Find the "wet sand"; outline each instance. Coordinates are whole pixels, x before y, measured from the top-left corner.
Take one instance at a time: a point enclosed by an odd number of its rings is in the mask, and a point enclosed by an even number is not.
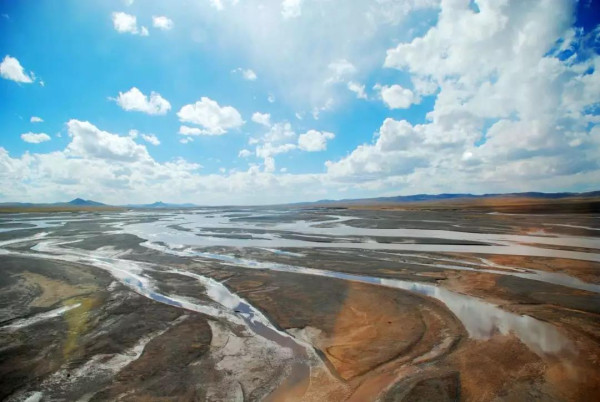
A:
[[[384,400],[394,401],[441,400],[593,400],[600,392],[600,216],[592,214],[501,214],[475,210],[374,210],[255,208],[208,208],[183,210],[4,215],[0,219],[0,398],[10,400],[213,400]]]

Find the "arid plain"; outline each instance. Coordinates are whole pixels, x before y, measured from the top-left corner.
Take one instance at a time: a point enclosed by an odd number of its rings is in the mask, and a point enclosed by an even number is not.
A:
[[[0,398],[11,401],[68,400],[218,400],[395,401],[594,400],[600,393],[600,216],[595,207],[530,208],[521,204],[509,210],[479,205],[446,204],[405,207],[359,206],[172,209],[21,213],[0,215]]]

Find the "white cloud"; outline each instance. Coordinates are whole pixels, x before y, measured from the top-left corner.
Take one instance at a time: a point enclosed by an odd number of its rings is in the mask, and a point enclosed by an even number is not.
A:
[[[210,3],[213,8],[215,8],[220,11],[224,9],[226,4],[229,3],[230,5],[234,5],[238,4],[239,0],[209,0]]]
[[[0,147],[0,186],[3,190],[0,196],[1,201],[16,200],[31,202],[61,201],[79,196],[117,205],[127,203],[147,203],[157,201],[159,194],[168,194],[170,202],[195,202],[207,205],[273,203],[322,198],[325,194],[322,175],[311,174],[283,175],[275,174],[275,161],[268,159],[264,170],[254,164],[244,171],[230,170],[217,174],[200,172],[201,165],[189,162],[181,158],[166,162],[158,162],[149,155],[144,145],[137,144],[129,137],[108,133],[90,123],[72,119],[67,125],[71,141],[65,149],[46,153],[25,152],[21,157],[12,157],[6,149]]]
[[[267,156],[264,160],[264,171],[267,172],[274,172],[275,170],[275,161],[273,157]]]
[[[26,74],[23,68],[17,59],[10,56],[6,55],[0,64],[0,76],[5,79],[10,80],[17,82],[24,83],[32,83],[35,79],[32,72],[31,75]]]
[[[193,142],[193,137],[188,137],[190,136],[186,137],[185,137],[179,140],[180,143],[185,144],[192,142]]]
[[[238,154],[238,157],[245,158],[246,158],[252,155],[252,152],[250,150],[246,149],[242,149]]]
[[[310,152],[314,152],[326,150],[327,146],[327,141],[336,138],[334,134],[330,132],[322,132],[314,130],[310,130],[303,134],[299,135],[298,140],[298,145],[300,149],[306,151]]]
[[[353,75],[357,72],[356,68],[352,63],[345,59],[341,59],[330,63],[327,68],[332,72],[332,76],[327,79],[325,83],[333,83],[342,81]]]
[[[365,92],[365,85],[363,85],[353,81],[349,81],[347,85],[347,88],[351,91],[355,93],[357,98],[360,99],[366,99],[368,98]]]
[[[160,142],[158,138],[153,134],[142,134],[141,137],[147,142],[155,146],[161,145],[160,144]]]
[[[137,20],[135,16],[122,12],[113,12],[112,18],[114,29],[121,33],[129,32],[136,34],[138,33]]]
[[[112,18],[113,26],[116,31],[120,33],[130,33],[135,35],[148,36],[149,33],[146,27],[139,28],[137,24],[137,20],[136,16],[132,15],[122,12],[112,12]]]
[[[282,4],[248,0],[229,8],[231,1],[217,1],[227,12],[216,13],[208,2],[199,6],[198,25],[209,25],[219,32],[219,45],[231,50],[273,83],[259,101],[264,101],[267,94],[288,110],[317,114],[331,98],[330,106],[345,105],[343,98],[358,96],[384,61],[387,68],[400,69],[377,77],[393,88],[395,83],[412,93],[413,101],[430,95],[432,107],[420,124],[385,118],[375,136],[340,159],[329,161],[323,174],[275,174],[278,155],[301,150],[300,140],[288,122],[274,123],[239,153],[240,157],[256,156],[263,159],[261,165],[252,165],[248,170],[218,174],[198,174],[198,166],[182,160],[162,164],[151,158],[145,144],[136,144],[131,138],[108,133],[92,136],[86,148],[79,145],[82,135],[72,135],[66,150],[44,154],[26,153],[16,158],[0,147],[0,183],[3,199],[43,200],[64,198],[70,194],[106,200],[155,201],[156,194],[170,193],[174,200],[224,204],[232,199],[239,203],[274,202],[386,193],[541,190],[545,191],[594,189],[600,181],[600,131],[597,111],[600,100],[600,59],[595,50],[585,46],[580,32],[571,28],[574,3],[566,0],[540,0],[535,2],[477,1],[479,12],[474,12],[470,1],[380,1],[348,2],[341,8],[338,2],[320,2],[319,7],[303,7],[301,19],[282,19]],[[431,19],[434,27],[416,26],[417,37],[409,37],[410,20],[402,21],[402,16],[419,7],[436,7],[441,4],[439,17]],[[201,124],[197,127],[181,126],[182,142],[190,142],[196,134],[223,131],[219,123],[208,128]],[[388,98],[389,107],[400,107],[408,103],[408,96]],[[351,60],[354,69],[330,67],[332,61]],[[558,53],[562,48],[578,55],[566,59]],[[331,78],[340,85],[322,85]],[[390,42],[396,45],[385,55]],[[389,82],[390,77],[398,77],[398,82]],[[366,127],[367,134],[377,127]]]
[[[258,124],[265,125],[263,126],[269,127],[271,126],[270,117],[271,117],[269,113],[265,113],[255,112],[252,116],[252,121]]]
[[[323,105],[314,107],[311,113],[313,117],[314,120],[318,120],[321,112],[324,111],[330,110],[334,107],[333,106],[334,103],[332,98],[330,98]]]
[[[337,1],[306,1],[302,3],[300,18],[288,19],[282,17],[283,1],[243,0],[232,8],[223,0],[222,5],[227,11],[216,14],[207,1],[200,2],[196,10],[190,8],[198,26],[210,26],[218,35],[219,49],[226,49],[251,65],[253,70],[260,74],[259,78],[268,77],[270,87],[268,91],[280,101],[296,111],[310,112],[316,107],[320,107],[332,97],[335,105],[343,105],[345,99],[353,96],[344,88],[348,80],[361,82],[381,68],[382,61],[389,43],[406,38],[410,29],[414,28],[415,20],[406,17],[412,10],[437,7],[440,0],[380,0],[348,1],[341,3]],[[328,65],[342,60],[350,61],[357,72],[343,80],[343,86],[322,84],[336,75]]]
[[[389,109],[407,109],[414,103],[419,103],[420,101],[419,97],[414,94],[411,90],[396,84],[389,86],[382,86],[378,84],[373,88],[379,90],[383,101]]]
[[[224,7],[223,4],[222,0],[210,0],[211,5],[218,10],[223,10]]]
[[[152,91],[149,96],[144,95],[138,88],[132,87],[130,90],[124,93],[120,92],[116,99],[114,99],[121,108],[127,111],[137,111],[146,113],[152,115],[165,115],[171,108],[171,104],[158,93],[153,91]]]
[[[444,2],[436,25],[422,36],[389,49],[384,66],[409,72],[414,91],[399,86],[379,87],[383,101],[391,108],[406,108],[423,96],[436,95],[435,103],[424,124],[386,119],[377,133],[374,144],[362,144],[341,160],[326,162],[328,175],[339,182],[352,183],[355,188],[378,188],[401,187],[406,192],[512,191],[538,189],[550,192],[584,185],[588,188],[600,179],[600,146],[597,113],[593,111],[600,105],[600,57],[587,48],[582,37],[570,27],[574,4],[566,1],[512,2],[477,1],[479,12],[473,11],[467,2]],[[562,48],[581,53],[579,57],[558,57]]]
[[[251,69],[244,69],[240,67],[236,69],[232,70],[232,73],[240,73],[244,79],[250,81],[254,81],[258,78],[255,72]]]
[[[132,129],[128,131],[128,137],[132,139],[135,139],[141,136],[143,140],[155,146],[160,145],[160,142],[157,137],[153,134],[143,134],[138,131],[140,130]]]
[[[292,128],[291,124],[288,122],[281,122],[273,124],[270,128],[269,131],[264,134],[262,138],[262,141],[270,143],[278,143],[287,142],[295,139],[296,135]]]
[[[193,123],[202,126],[204,130],[201,134],[214,135],[221,135],[226,133],[230,129],[237,128],[245,124],[241,116],[237,110],[231,106],[225,106],[221,107],[217,102],[207,97],[202,97],[200,101],[183,106],[177,114],[181,122]]]
[[[301,16],[301,12],[302,0],[283,0],[281,4],[281,13],[284,19],[296,18]]]
[[[78,157],[89,158],[94,158],[117,161],[140,162],[150,162],[151,158],[144,146],[137,144],[130,136],[124,137],[103,131],[87,121],[81,121],[72,119],[67,124],[69,135],[72,139],[65,152],[69,155]]]
[[[32,116],[30,119],[30,122],[33,123],[39,123],[45,121],[41,118],[36,116]]]
[[[253,81],[257,79],[257,75],[256,74],[253,70],[249,69],[245,70],[242,72],[244,79],[248,80]]]
[[[206,134],[206,130],[203,130],[196,127],[190,127],[185,125],[181,125],[178,132],[179,134],[189,136],[199,135],[203,135]]]
[[[153,25],[154,27],[163,30],[167,31],[172,29],[174,25],[173,21],[169,18],[165,16],[154,16],[152,17]]]
[[[50,136],[44,133],[35,133],[29,132],[27,133],[21,134],[21,139],[26,142],[31,143],[35,143],[35,144],[48,141],[52,140]]]
[[[290,122],[277,122],[269,126],[269,130],[259,137],[252,137],[248,140],[250,145],[256,145],[255,150],[256,157],[263,159],[263,164],[265,172],[273,172],[275,167],[275,162],[273,157],[277,155],[289,152],[298,148],[296,144],[296,134],[293,130]],[[244,151],[242,155],[248,155]]]
[[[388,117],[379,129],[377,141],[373,144],[364,144],[359,146],[348,156],[337,162],[327,161],[326,166],[329,174],[337,178],[346,177],[358,182],[369,180],[379,179],[388,175],[401,175],[411,173],[414,169],[423,165],[423,159],[420,154],[424,147],[425,137],[420,128],[416,130],[406,121],[397,121]]]
[[[275,145],[271,143],[266,143],[256,147],[256,156],[258,157],[267,159],[276,155],[286,153],[293,150],[297,148],[296,144],[286,143],[288,144]]]

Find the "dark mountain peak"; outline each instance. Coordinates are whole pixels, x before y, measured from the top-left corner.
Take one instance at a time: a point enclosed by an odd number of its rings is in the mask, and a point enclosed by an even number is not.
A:
[[[81,198],[76,198],[67,203],[67,204],[71,205],[82,206],[100,206],[105,204],[98,202],[90,200],[85,200]]]

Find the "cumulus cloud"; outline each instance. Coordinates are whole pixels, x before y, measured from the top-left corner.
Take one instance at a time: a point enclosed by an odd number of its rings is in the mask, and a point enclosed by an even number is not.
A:
[[[366,180],[376,180],[386,176],[412,173],[416,168],[424,165],[425,159],[421,154],[420,150],[424,146],[425,136],[420,129],[415,130],[408,121],[397,121],[388,117],[379,129],[377,141],[373,144],[363,144],[356,148],[351,154],[337,162],[326,161],[327,172],[334,177],[351,179],[360,182]]]
[[[277,145],[270,143],[265,143],[265,144],[257,146],[256,151],[256,156],[262,158],[266,158],[264,159],[270,158],[276,155],[286,153],[297,148],[296,144],[289,143]]]
[[[273,143],[277,143],[288,142],[294,140],[297,134],[293,130],[291,124],[288,122],[279,122],[272,125],[268,131],[264,134],[261,140],[264,142]]]
[[[363,85],[353,81],[349,81],[347,84],[347,88],[351,91],[355,93],[357,98],[360,99],[368,99],[367,95],[365,91],[365,85]]]
[[[302,0],[283,0],[281,4],[281,13],[284,19],[296,18],[301,16],[301,12]]]
[[[270,117],[271,117],[269,113],[265,113],[255,112],[252,116],[252,121],[258,124],[265,125],[263,126],[269,127],[271,126]]]
[[[246,149],[239,150],[238,157],[245,158],[246,158],[252,155],[252,152],[250,150]]]
[[[357,70],[355,66],[352,63],[345,59],[342,59],[331,62],[328,66],[328,69],[331,71],[332,75],[328,78],[326,82],[333,83],[342,81],[355,74]]]
[[[312,152],[324,151],[327,147],[327,141],[336,138],[334,134],[330,132],[322,132],[314,130],[310,130],[303,134],[299,135],[298,140],[298,145],[300,149],[305,151]]]
[[[572,29],[573,3],[568,1],[510,2],[477,1],[478,10],[474,11],[467,2],[442,2],[437,23],[422,35],[388,50],[384,65],[410,74],[411,89],[396,85],[379,87],[382,99],[389,108],[406,108],[423,96],[436,96],[434,106],[423,125],[386,118],[371,144],[361,144],[346,157],[326,164],[329,177],[361,187],[380,188],[400,186],[407,191],[508,191],[538,189],[549,191],[600,179],[600,148],[596,140],[598,117],[596,110],[600,103],[600,57],[585,44],[580,31]],[[450,174],[455,179],[447,182]]]
[[[132,87],[128,92],[120,92],[116,99],[114,99],[121,108],[127,111],[137,111],[146,113],[152,115],[165,115],[171,108],[171,104],[158,93],[153,91],[152,91],[149,96],[144,95],[138,88]]]
[[[161,145],[160,144],[160,142],[158,138],[153,134],[142,134],[141,137],[147,142],[155,146]]]
[[[10,80],[21,83],[31,83],[35,80],[33,73],[29,74],[25,73],[24,69],[16,58],[6,55],[0,64],[0,76],[5,79]]]
[[[412,104],[420,102],[419,97],[414,94],[410,89],[404,88],[399,85],[395,84],[390,86],[385,86],[377,85],[373,88],[380,91],[381,98],[388,108],[393,109],[405,109],[409,108]]]
[[[200,26],[208,26],[218,32],[219,47],[228,49],[244,60],[248,60],[261,79],[268,76],[270,93],[296,111],[309,113],[315,108],[321,107],[332,97],[335,106],[344,104],[346,99],[354,96],[344,87],[350,79],[359,82],[363,81],[380,69],[385,52],[391,40],[395,42],[414,28],[414,20],[406,17],[414,10],[433,9],[439,6],[439,0],[372,0],[343,2],[343,7],[336,1],[309,2],[248,0],[239,1],[234,7],[224,0],[219,2],[226,11],[216,15],[208,1],[201,2],[194,16]],[[342,60],[350,62],[355,68],[355,75],[348,76],[337,85],[322,85],[327,81],[333,83],[337,77],[329,65]],[[287,19],[281,15],[285,5],[286,11]],[[295,11],[300,4],[299,11]]]
[[[39,123],[45,121],[41,118],[36,116],[31,116],[30,121],[32,123]]]
[[[230,170],[219,174],[202,174],[200,165],[180,158],[160,163],[149,155],[144,145],[137,144],[128,136],[121,136],[104,131],[90,123],[72,119],[67,124],[70,142],[65,149],[47,153],[26,153],[19,157],[12,157],[7,150],[0,146],[0,185],[3,190],[0,198],[4,201],[17,199],[30,202],[58,201],[79,196],[114,204],[154,202],[165,194],[169,194],[169,202],[194,202],[209,205],[231,203],[245,204],[290,202],[299,198],[322,198],[325,190],[320,176],[311,174],[281,176],[274,173],[275,164],[269,161],[266,169],[262,170],[257,166],[251,166],[245,171]]]
[[[185,125],[181,125],[178,132],[179,134],[187,136],[201,135],[205,134],[205,130],[195,127],[190,127]]]
[[[250,81],[254,81],[258,78],[255,72],[251,69],[244,69],[240,67],[236,69],[232,70],[232,73],[237,73],[241,74],[244,79]]]
[[[35,144],[48,141],[52,140],[50,136],[44,133],[35,133],[29,132],[27,133],[21,134],[21,139],[26,142],[31,143],[35,143]]]
[[[228,3],[231,5],[235,5],[237,4],[239,0],[210,0],[210,2],[211,6],[220,11],[223,10]]]
[[[215,135],[220,135],[224,134],[230,129],[241,127],[244,123],[240,114],[233,106],[225,106],[221,107],[217,102],[207,97],[202,97],[200,101],[183,106],[177,114],[181,122],[192,123],[200,126],[204,129],[196,134]]]
[[[149,33],[146,27],[139,28],[137,24],[137,20],[136,16],[128,14],[124,12],[112,12],[112,18],[113,26],[116,31],[120,33],[129,33],[135,35],[148,36]]]
[[[274,156],[292,151],[298,148],[296,141],[296,134],[289,122],[278,122],[270,125],[268,131],[257,137],[251,137],[249,140],[249,145],[255,145],[255,155],[259,158],[263,158],[263,167],[265,171],[273,172],[275,168],[275,163]],[[239,156],[250,156],[245,151]]]
[[[203,9],[202,22],[210,22],[220,34],[220,44],[237,52],[274,85],[268,88],[269,99],[305,116],[318,112],[331,100],[330,107],[344,104],[339,97],[367,96],[362,83],[372,82],[374,68],[385,67],[393,70],[380,77],[388,86],[378,88],[382,101],[390,108],[402,108],[431,96],[423,105],[433,105],[418,123],[390,117],[367,129],[368,134],[379,126],[375,135],[342,158],[327,161],[325,174],[276,174],[276,159],[285,153],[304,151],[300,138],[311,131],[298,136],[288,122],[273,123],[251,139],[239,156],[263,158],[261,164],[227,174],[199,174],[199,166],[182,160],[160,163],[150,157],[145,143],[136,144],[132,138],[104,132],[98,128],[78,129],[65,150],[46,154],[26,153],[16,158],[0,147],[0,184],[4,190],[0,197],[34,200],[64,199],[65,194],[97,196],[118,202],[123,199],[154,201],[157,194],[171,193],[174,200],[209,203],[240,202],[276,202],[335,197],[347,189],[352,194],[436,192],[592,189],[600,180],[600,133],[598,111],[600,103],[600,61],[596,50],[586,45],[581,31],[572,28],[574,2],[563,0],[542,0],[534,2],[416,0],[348,2],[342,10],[337,2],[321,2],[319,8],[303,7],[300,18],[282,18],[282,2],[271,4],[249,0],[232,7],[233,1],[213,0],[212,5],[229,8],[215,19],[216,11]],[[222,107],[215,103],[217,114],[198,112],[194,103],[180,117],[182,142],[192,141],[195,135],[222,133],[228,129],[221,121],[244,121],[223,118]],[[416,37],[399,36],[404,29],[402,17],[412,10],[427,7],[440,9],[431,27],[419,26]],[[279,32],[276,36],[264,31],[266,24]]]
[[[67,155],[86,158],[133,162],[148,162],[152,160],[144,146],[138,144],[129,136],[125,137],[110,133],[99,129],[89,122],[72,119],[67,123],[68,133],[71,138],[71,142],[66,149]]]
[[[153,16],[152,19],[153,23],[153,27],[157,28],[158,29],[167,31],[172,29],[174,25],[173,21],[169,18],[165,16]]]

